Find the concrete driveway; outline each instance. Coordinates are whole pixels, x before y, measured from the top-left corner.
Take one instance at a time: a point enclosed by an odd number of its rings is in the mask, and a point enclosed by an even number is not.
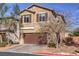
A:
[[[41,49],[48,48],[44,45],[40,45],[30,44],[25,44],[21,45],[17,45],[14,47],[4,50],[4,52],[8,52],[21,53],[28,53],[32,54],[32,53],[37,51]]]

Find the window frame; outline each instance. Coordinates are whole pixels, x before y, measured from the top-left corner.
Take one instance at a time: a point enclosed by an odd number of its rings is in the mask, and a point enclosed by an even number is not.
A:
[[[23,15],[23,23],[31,23],[31,14],[27,14],[28,15]],[[29,22],[25,22],[24,17],[28,16],[29,15]]]
[[[47,13],[45,12],[39,12],[41,13],[37,13],[37,22],[42,22],[47,21]],[[45,13],[43,14],[45,14],[45,20],[42,21],[40,15],[41,14]]]

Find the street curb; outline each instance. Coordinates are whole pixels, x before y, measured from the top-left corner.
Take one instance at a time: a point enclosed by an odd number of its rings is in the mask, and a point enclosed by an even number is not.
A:
[[[79,54],[75,54],[63,53],[40,53],[36,52],[32,54],[42,55],[51,56],[79,56]]]

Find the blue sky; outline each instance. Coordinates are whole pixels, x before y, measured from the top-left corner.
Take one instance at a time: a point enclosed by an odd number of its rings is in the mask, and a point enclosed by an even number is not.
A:
[[[71,29],[73,29],[77,27],[79,27],[79,23],[78,25],[79,21],[79,4],[75,3],[74,4],[62,3],[56,3],[58,4],[54,3],[44,3],[40,4],[40,3],[36,5],[38,5],[43,6],[47,8],[49,8],[56,11],[57,12],[62,14],[64,11],[64,15],[66,19],[70,19],[71,21],[75,23],[74,25],[73,23]],[[19,2],[18,6],[19,4],[20,10],[23,10],[32,4],[30,3],[31,4],[27,3],[22,3],[20,4]],[[7,14],[8,16],[11,10],[12,12],[12,5],[14,5],[10,3],[9,6],[11,7],[8,13]]]

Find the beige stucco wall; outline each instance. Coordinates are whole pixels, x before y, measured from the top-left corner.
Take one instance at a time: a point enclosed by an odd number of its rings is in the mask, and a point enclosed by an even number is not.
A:
[[[22,31],[26,33],[31,32],[39,32],[40,25],[39,24],[38,22],[37,24],[37,14],[43,12],[47,13],[47,23],[49,19],[52,14],[52,12],[48,10],[34,6],[32,7],[29,9],[27,9],[35,12],[35,14],[31,13],[32,12],[24,11],[24,12],[20,14],[20,17],[24,15],[31,14],[31,23],[24,23],[23,21],[25,20],[22,19],[22,23],[20,23],[24,26],[20,28],[23,30]],[[27,30],[21,28],[25,28],[28,27],[30,29],[26,29]],[[34,29],[31,29],[29,27],[34,27]],[[53,18],[55,18],[54,15]]]

